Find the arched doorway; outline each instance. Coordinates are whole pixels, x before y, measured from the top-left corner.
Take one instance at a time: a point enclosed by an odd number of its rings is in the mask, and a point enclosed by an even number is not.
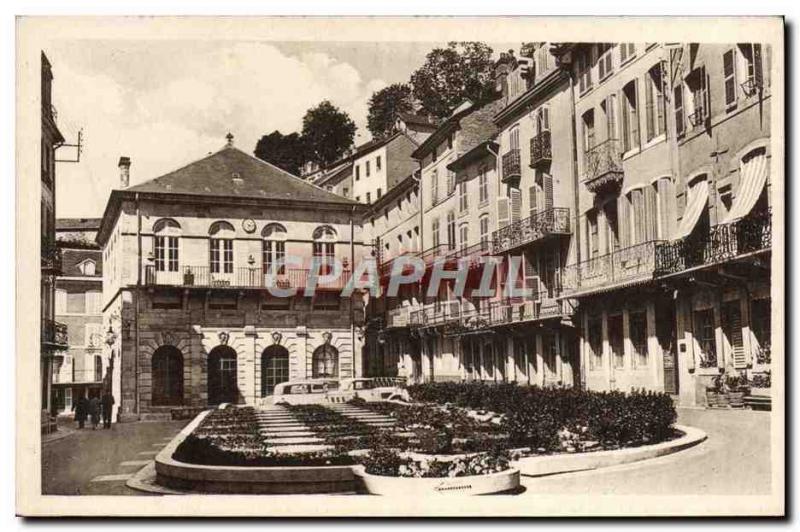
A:
[[[327,343],[320,346],[314,351],[312,359],[312,374],[313,378],[338,377],[338,349]]]
[[[233,403],[237,403],[239,396],[237,382],[237,355],[234,349],[228,346],[217,346],[209,353],[208,360],[208,404]]]
[[[152,372],[152,390],[151,405],[156,406],[174,406],[183,404],[183,358],[181,353],[175,346],[165,345],[158,348],[153,355],[151,360]]]
[[[261,396],[265,397],[272,394],[276,385],[289,380],[289,352],[285,347],[278,345],[273,345],[268,347],[262,352],[261,361]]]

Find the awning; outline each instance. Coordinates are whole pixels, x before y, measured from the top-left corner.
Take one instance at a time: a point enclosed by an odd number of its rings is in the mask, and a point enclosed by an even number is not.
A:
[[[768,171],[768,160],[765,152],[762,152],[749,158],[747,161],[743,161],[740,168],[740,174],[741,178],[736,197],[729,213],[721,223],[726,223],[734,221],[745,216],[750,212],[760,196],[767,179]]]
[[[673,238],[678,239],[686,237],[692,232],[707,204],[709,192],[708,182],[704,179],[697,182],[689,188],[687,195],[687,205],[676,234]]]

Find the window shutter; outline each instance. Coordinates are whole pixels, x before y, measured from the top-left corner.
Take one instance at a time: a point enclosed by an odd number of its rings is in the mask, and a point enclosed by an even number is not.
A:
[[[552,176],[548,175],[543,175],[544,201],[544,210],[549,210],[553,208],[554,201],[553,200],[553,183]]]
[[[710,99],[709,88],[709,82],[705,67],[702,67],[701,72],[701,88],[703,107],[703,117],[708,119],[711,115]]]
[[[621,122],[622,126],[623,142],[623,151],[627,151],[631,148],[630,133],[629,106],[624,90],[619,93],[619,100],[621,103],[622,118]]]
[[[638,108],[638,80],[634,79],[631,83],[631,87],[632,93],[630,102],[631,120],[631,137],[632,147],[638,147],[640,144],[640,136]]]
[[[615,102],[615,97],[613,94],[606,97],[606,108],[607,130],[607,139],[617,139],[616,115]]]
[[[543,129],[549,131],[549,108],[546,106],[542,108],[543,124]]]
[[[723,71],[725,94],[725,100],[726,106],[733,105],[736,101],[736,87],[735,64],[735,59],[734,50],[733,49],[726,51],[723,55]]]
[[[763,87],[763,76],[762,53],[762,49],[760,44],[753,44],[753,57],[754,69],[753,67],[755,81],[758,87]]]
[[[617,198],[618,231],[621,248],[628,247],[630,241],[629,230],[630,224],[629,220],[628,201],[626,196],[622,195]]]
[[[684,134],[685,130],[685,120],[683,106],[683,86],[679,84],[674,87],[674,106],[675,112],[676,132],[678,136]]]
[[[514,188],[509,190],[510,203],[511,217],[511,222],[514,223],[521,219],[521,190]]]
[[[747,368],[747,358],[743,342],[740,301],[736,300],[726,304],[723,313],[723,318],[725,322],[723,326],[731,348],[734,368]]]
[[[645,76],[645,93],[646,99],[645,103],[646,111],[646,138],[648,141],[655,137],[655,122],[654,103],[653,86],[654,82],[650,73],[646,73]]]
[[[646,186],[644,189],[644,203],[646,219],[646,239],[647,241],[656,239],[657,233],[657,222],[656,192],[653,186]]]
[[[658,67],[657,74],[657,79],[653,82],[655,83],[656,101],[657,123],[657,131],[659,135],[666,131],[665,124],[665,114],[666,114],[664,102],[664,85],[665,73],[664,62],[661,62]]]
[[[503,228],[509,224],[509,202],[508,198],[502,197],[498,199],[497,205],[498,215],[498,228]]]
[[[536,213],[537,209],[537,194],[536,185],[531,185],[529,188],[529,206],[530,216],[532,216]]]

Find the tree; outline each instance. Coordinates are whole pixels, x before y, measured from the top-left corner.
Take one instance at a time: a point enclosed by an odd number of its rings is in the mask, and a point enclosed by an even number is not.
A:
[[[325,166],[339,159],[352,145],[356,130],[356,126],[352,119],[344,112],[325,100],[315,107],[308,110],[303,118],[302,136],[307,148],[307,157],[321,166]]]
[[[410,80],[413,87],[413,95],[420,103],[423,109],[429,114],[439,118],[448,117],[452,110],[466,98],[476,103],[487,100],[494,91],[492,49],[486,44],[479,42],[450,42],[446,48],[436,48],[427,54],[424,64],[413,73]]]
[[[373,93],[369,101],[369,108],[367,120],[367,127],[374,138],[380,138],[391,133],[399,113],[408,113],[413,111],[411,86],[407,84],[395,83]]]
[[[295,175],[299,175],[303,164],[305,163],[307,155],[304,140],[297,132],[285,135],[276,130],[270,134],[262,136],[257,143],[255,150],[255,156],[260,159],[270,163],[286,171]]]

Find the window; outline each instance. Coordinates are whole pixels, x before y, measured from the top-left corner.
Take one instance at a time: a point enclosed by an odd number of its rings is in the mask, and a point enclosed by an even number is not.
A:
[[[646,313],[643,309],[629,312],[629,323],[630,335],[633,351],[633,360],[636,367],[642,367],[647,365],[648,361],[647,336],[647,326]]]
[[[434,248],[439,246],[440,242],[440,237],[439,233],[440,225],[438,218],[433,218],[431,228],[432,241],[432,245]]]
[[[431,155],[432,159],[432,162],[436,162],[438,157],[438,146],[435,146],[432,151]]]
[[[94,382],[101,382],[103,378],[103,361],[101,355],[94,355]]]
[[[725,102],[727,108],[735,106],[737,98],[736,69],[736,54],[734,49],[729,49],[723,55],[723,72],[724,84]]]
[[[623,131],[623,149],[625,152],[639,147],[639,122],[636,79],[624,86],[622,107],[623,115],[622,119]]]
[[[529,216],[533,216],[537,211],[537,186],[534,184],[529,187]]]
[[[771,300],[768,298],[756,299],[751,301],[750,322],[752,331],[756,342],[754,363],[759,364],[767,364],[771,362]]]
[[[602,330],[602,319],[599,317],[592,317],[588,319],[588,347],[590,352],[589,357],[589,364],[590,370],[595,370],[603,368],[603,353]]]
[[[436,204],[438,200],[438,169],[434,169],[431,176],[430,195],[431,193],[431,204],[432,206]]]
[[[84,343],[86,348],[102,348],[103,338],[101,332],[101,324],[97,323],[89,323],[85,325],[85,332]]]
[[[624,342],[623,325],[623,318],[622,314],[618,314],[608,316],[608,330],[609,346],[611,350],[612,359],[615,368],[624,368],[625,364]]]
[[[96,261],[89,259],[80,263],[78,267],[83,275],[91,276],[95,275],[96,269]]]
[[[361,198],[360,196],[356,196],[356,202],[359,202],[360,204]]]
[[[355,165],[355,179],[356,181],[360,180],[360,167],[359,165]]]
[[[263,270],[266,275],[281,275],[285,274],[285,247],[286,229],[280,224],[273,223],[267,225],[262,231],[262,236],[264,239],[262,242],[262,252]]]
[[[377,190],[377,199],[380,199],[382,196],[382,190],[383,189],[379,188]]]
[[[448,249],[452,250],[456,249],[456,234],[455,215],[453,211],[449,211],[447,215],[447,239]]]
[[[694,311],[694,336],[699,350],[700,360],[700,367],[717,367],[717,361],[715,331],[713,309],[707,309]]]
[[[382,167],[382,164],[381,157],[379,154],[376,158],[376,171],[380,171]]]
[[[665,132],[664,102],[663,91],[662,66],[661,62],[650,70],[645,78],[646,111],[647,139],[649,141]]]
[[[366,161],[365,164],[365,177],[369,177],[371,172],[370,171],[370,161]]]
[[[155,271],[164,271],[177,272],[179,264],[179,247],[180,225],[172,219],[163,219],[156,222],[153,227],[155,237],[154,241],[155,267]]]
[[[613,72],[613,51],[614,45],[611,43],[601,43],[599,45],[598,78],[601,82],[602,81]]]
[[[55,314],[65,314],[67,311],[67,294],[66,290],[62,289],[56,289],[55,294]]]
[[[584,113],[582,117],[584,153],[587,159],[587,166],[588,164],[588,155],[595,145],[594,113],[594,111],[590,109]]]
[[[753,96],[763,89],[764,84],[763,77],[763,70],[762,47],[760,44],[740,44],[739,48],[744,61],[744,73],[746,78],[742,84],[742,90],[747,98]]]
[[[468,207],[467,186],[467,181],[462,181],[458,184],[459,206],[459,211],[462,213],[466,212]]]
[[[577,61],[578,84],[579,90],[579,94],[582,94],[591,88],[592,86],[590,51],[593,47],[591,47],[584,50],[583,53],[579,54]]]
[[[683,97],[683,84],[677,84],[674,88],[674,108],[676,128],[676,136],[682,136],[685,132],[685,119]]]
[[[312,244],[312,255],[315,263],[320,265],[319,273],[323,275],[329,274],[332,268],[332,265],[335,259],[335,242],[337,238],[337,233],[331,226],[320,226],[314,232],[312,236],[314,241]]]
[[[488,202],[488,185],[487,166],[481,166],[479,172],[479,203],[482,204]]]
[[[705,67],[702,66],[695,69],[686,79],[686,84],[689,89],[691,98],[692,111],[689,117],[692,126],[697,127],[704,125],[706,121],[710,116],[710,104],[708,88],[708,81]]]
[[[347,187],[343,187],[342,191],[342,195],[346,197],[349,197],[349,188]]]
[[[606,127],[606,139],[617,139],[616,101],[616,94],[612,94],[607,96],[601,104],[601,109],[605,115]]]
[[[86,291],[86,310],[87,314],[102,314],[102,292],[98,291]]]
[[[215,222],[211,227],[209,233],[211,238],[209,243],[210,257],[210,269],[211,273],[233,273],[233,238],[235,234],[233,226],[227,222]]]
[[[447,171],[447,194],[449,195],[455,193],[456,183],[456,173],[449,169]]]
[[[447,145],[448,149],[452,149],[453,147],[453,137],[452,133],[448,135],[447,141]]]
[[[599,238],[598,229],[597,212],[592,212],[587,214],[588,236],[588,249],[590,257],[594,258],[599,255]]]
[[[481,247],[484,248],[488,244],[489,240],[489,215],[483,215],[479,221],[480,237]]]
[[[635,47],[634,43],[619,43],[620,55],[620,64],[623,64],[631,59],[635,56]]]
[[[459,229],[460,249],[463,250],[467,248],[468,244],[469,231],[469,227],[468,223],[463,223]]]
[[[369,205],[371,202],[371,192],[367,192],[366,195],[366,201]]]
[[[509,133],[509,140],[510,150],[519,150],[520,143],[519,140],[519,128],[515,124]]]
[[[536,133],[539,134],[545,131],[549,131],[549,108],[546,106],[542,106],[537,110],[536,117]]]

